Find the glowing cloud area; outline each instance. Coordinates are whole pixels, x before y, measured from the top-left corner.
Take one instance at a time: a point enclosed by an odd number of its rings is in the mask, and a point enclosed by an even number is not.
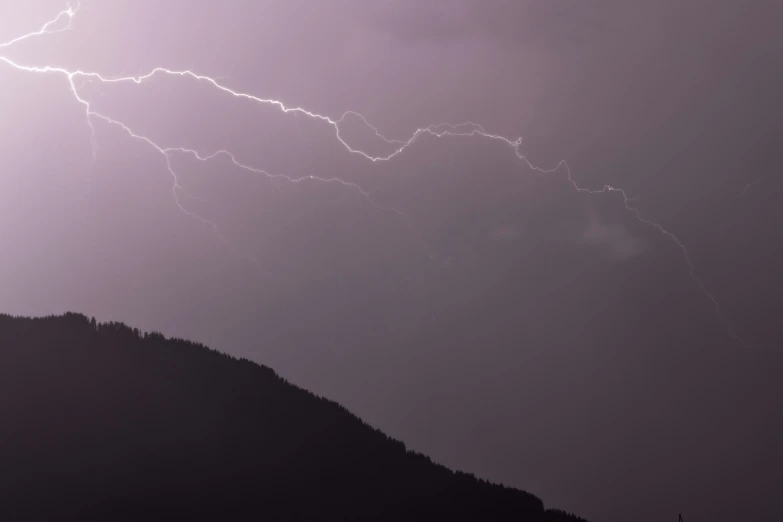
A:
[[[290,107],[280,100],[264,98],[253,94],[236,91],[224,85],[214,78],[189,70],[179,70],[157,67],[145,74],[133,76],[107,76],[98,72],[64,68],[55,64],[39,65],[27,65],[2,54],[0,63],[24,73],[42,75],[60,75],[66,80],[75,101],[84,107],[87,124],[92,132],[93,156],[97,155],[96,120],[120,127],[130,138],[143,141],[163,157],[168,172],[173,180],[172,190],[174,203],[181,211],[218,233],[222,241],[228,244],[227,240],[221,235],[217,224],[187,209],[178,196],[180,186],[177,174],[170,163],[173,154],[189,154],[199,161],[209,161],[221,155],[228,157],[233,164],[242,169],[271,178],[282,178],[289,182],[316,181],[339,184],[358,192],[379,209],[384,209],[373,202],[370,195],[356,183],[344,181],[337,177],[324,177],[313,175],[295,178],[278,174],[271,174],[260,168],[239,162],[231,151],[223,150],[202,152],[194,149],[162,145],[143,135],[136,132],[123,122],[93,109],[91,102],[80,94],[79,84],[83,82],[98,82],[103,84],[124,83],[142,84],[162,75],[177,76],[211,85],[216,93],[275,107],[285,113],[295,113],[324,123],[333,128],[335,138],[350,152],[372,162],[389,161],[402,154],[423,134],[439,137],[465,136],[502,142],[523,162],[531,169],[543,175],[564,171],[576,191],[597,194],[615,192],[622,198],[624,206],[641,222],[656,229],[679,247],[691,278],[711,304],[730,336],[742,345],[748,344],[735,333],[732,323],[726,318],[716,297],[709,292],[697,274],[686,247],[676,236],[661,225],[643,218],[638,209],[630,205],[631,200],[623,189],[607,185],[599,189],[582,188],[573,180],[569,166],[564,159],[552,168],[543,168],[532,164],[521,152],[522,138],[510,138],[488,132],[480,125],[470,122],[458,124],[440,123],[418,128],[406,140],[389,140],[362,115],[353,111],[345,112],[337,119],[299,107]],[[0,50],[7,54],[25,41],[71,30],[82,5],[77,1],[59,12],[35,30],[12,38],[0,44]],[[357,117],[373,135],[392,147],[392,152],[382,155],[373,155],[352,146],[341,136],[341,125],[347,117]],[[395,212],[405,217],[401,211],[391,208]]]

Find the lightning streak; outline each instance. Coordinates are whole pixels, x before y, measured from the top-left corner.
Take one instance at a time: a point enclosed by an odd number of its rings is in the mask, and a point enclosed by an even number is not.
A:
[[[550,174],[563,169],[575,191],[593,195],[617,192],[622,198],[624,207],[641,223],[655,229],[678,247],[688,267],[690,277],[710,302],[718,318],[732,339],[746,346],[746,342],[736,334],[733,324],[726,318],[716,297],[708,290],[698,275],[687,248],[676,235],[657,223],[643,218],[639,209],[631,205],[633,200],[623,189],[608,185],[596,190],[582,187],[573,179],[568,163],[563,159],[554,168],[546,169],[532,164],[520,151],[522,138],[512,139],[488,132],[480,125],[470,122],[455,125],[446,123],[427,126],[415,130],[408,140],[396,140],[387,138],[361,114],[349,110],[336,119],[299,107],[289,107],[279,100],[265,98],[231,89],[214,78],[196,73],[190,70],[175,70],[157,66],[146,74],[135,76],[105,76],[97,72],[74,70],[53,66],[26,66],[0,54],[0,62],[20,71],[39,74],[57,74],[66,78],[75,100],[84,107],[88,124],[92,133],[93,157],[96,153],[94,118],[119,127],[132,138],[147,144],[165,159],[166,168],[174,181],[172,188],[175,203],[180,211],[216,232],[224,243],[231,249],[230,242],[222,235],[217,224],[187,209],[180,201],[179,192],[182,188],[171,164],[172,155],[177,153],[191,156],[200,162],[207,162],[222,156],[227,157],[236,168],[265,176],[271,180],[279,179],[294,183],[311,180],[339,184],[356,192],[376,208],[394,212],[410,222],[404,213],[396,209],[379,205],[372,200],[371,195],[357,184],[334,177],[305,176],[295,178],[280,174],[272,174],[239,161],[231,151],[222,150],[209,154],[204,154],[192,149],[177,147],[164,147],[151,139],[135,132],[125,123],[95,111],[89,102],[80,95],[75,80],[97,81],[104,84],[123,83],[143,84],[158,75],[177,76],[208,84],[226,95],[260,104],[274,106],[284,113],[292,113],[323,122],[334,129],[335,137],[349,153],[358,155],[372,162],[390,161],[408,149],[424,134],[439,137],[478,137],[503,143],[531,170],[540,174]],[[341,125],[349,117],[358,118],[384,142],[395,147],[391,154],[375,156],[352,146],[341,135]],[[0,44],[1,50],[32,38],[69,30],[81,5],[77,3],[60,12],[38,30]],[[67,26],[55,28],[66,19]],[[748,185],[741,195],[745,192],[755,184]],[[419,239],[426,245],[419,234]]]
[[[6,42],[0,42],[0,49],[8,48],[25,40],[44,35],[67,31],[71,29],[72,21],[81,7],[80,1],[76,1],[75,6],[69,4],[66,9],[62,11],[53,19],[42,26],[39,30],[31,32],[15,38]],[[52,29],[53,26],[57,26],[61,21],[67,19],[67,25],[58,29]]]
[[[747,192],[762,181],[762,179],[758,179],[746,185],[737,197],[737,199],[739,199],[745,196]]]

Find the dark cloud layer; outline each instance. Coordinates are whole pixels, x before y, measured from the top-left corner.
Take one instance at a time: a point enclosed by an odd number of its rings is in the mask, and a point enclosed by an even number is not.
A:
[[[735,3],[691,2],[383,2],[139,1],[89,2],[72,30],[13,50],[16,59],[133,75],[159,65],[203,71],[236,88],[337,117],[346,109],[360,110],[389,138],[402,138],[426,123],[474,121],[490,131],[524,138],[522,149],[533,162],[550,168],[567,157],[576,181],[593,189],[609,184],[628,188],[643,216],[678,234],[700,277],[744,339],[781,348],[744,347],[732,341],[674,242],[627,211],[618,192],[592,196],[574,191],[564,168],[545,175],[532,171],[503,143],[484,139],[422,137],[394,161],[373,163],[344,151],[329,125],[215,92],[203,83],[161,76],[142,86],[86,84],[81,88],[96,108],[167,146],[186,146],[209,152],[229,147],[240,161],[278,175],[335,177],[362,184],[376,205],[344,185],[305,181],[295,184],[236,169],[224,156],[205,164],[174,154],[184,207],[217,223],[232,247],[175,206],[164,158],[115,127],[97,121],[97,157],[94,163],[82,107],[74,102],[62,78],[25,75],[0,65],[4,96],[0,100],[0,311],[34,315],[74,310],[208,343],[222,350],[270,365],[298,384],[339,401],[363,418],[438,461],[522,488],[594,520],[665,520],[682,511],[688,520],[776,519],[783,511],[774,487],[781,481],[779,400],[783,334],[780,326],[781,184],[775,149],[780,133],[780,7],[774,2]],[[350,142],[381,154],[385,147],[358,117],[350,117],[341,130]],[[25,27],[61,6],[43,3],[0,15]],[[745,185],[760,180],[739,199]]]

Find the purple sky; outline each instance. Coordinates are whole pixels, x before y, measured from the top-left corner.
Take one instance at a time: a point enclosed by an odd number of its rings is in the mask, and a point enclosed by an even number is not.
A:
[[[439,138],[425,133],[392,160],[373,162],[347,151],[327,122],[223,93],[207,82],[160,73],[139,85],[74,78],[79,95],[97,113],[122,123],[162,147],[187,148],[208,155],[225,148],[242,164],[279,176],[337,178],[343,182],[289,181],[234,167],[225,155],[203,163],[180,151],[168,154],[180,187],[175,201],[166,160],[154,147],[94,115],[95,150],[85,112],[63,74],[24,72],[0,60],[0,312],[31,315],[77,311],[207,343],[215,348],[268,365],[299,385],[338,401],[371,423],[444,464],[531,491],[553,504],[596,520],[653,522],[683,513],[688,521],[783,519],[783,502],[773,488],[783,480],[780,407],[783,334],[780,319],[783,190],[776,151],[781,135],[781,6],[776,2],[682,2],[459,0],[319,1],[92,0],[84,3],[69,29],[0,49],[0,56],[22,65],[93,71],[106,77],[145,75],[158,66],[208,75],[232,90],[281,101],[337,120],[347,110],[359,111],[388,139],[408,140],[416,129],[435,123],[472,121],[488,133],[524,139],[519,151],[535,165],[550,169],[566,158],[577,186],[597,190],[606,185],[623,187],[642,217],[676,235],[689,257],[661,230],[639,221],[618,192],[577,193],[564,167],[546,175],[532,171],[506,143],[476,135]],[[0,43],[38,29],[65,7],[59,0],[1,2]],[[385,143],[354,114],[339,125],[345,143],[373,155],[388,155],[399,145]],[[732,340],[720,315],[731,323],[744,344]],[[189,212],[218,225],[218,234]],[[343,183],[358,183],[370,199]]]

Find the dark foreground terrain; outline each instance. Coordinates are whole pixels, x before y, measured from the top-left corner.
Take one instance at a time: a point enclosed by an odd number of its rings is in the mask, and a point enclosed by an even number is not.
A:
[[[168,340],[157,334],[143,334],[122,324],[97,324],[82,315],[70,314],[60,317],[33,319],[0,316],[0,520],[198,521],[265,520],[361,521],[380,520],[581,521],[557,510],[545,510],[541,500],[528,493],[485,482],[467,474],[449,471],[369,426],[336,403],[318,397],[281,379],[271,369],[180,340]]]

